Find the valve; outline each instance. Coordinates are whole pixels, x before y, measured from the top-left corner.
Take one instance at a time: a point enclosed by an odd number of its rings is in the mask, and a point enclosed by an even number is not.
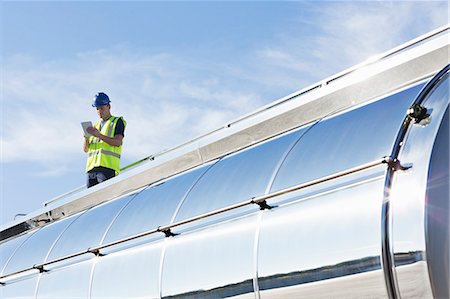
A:
[[[418,104],[413,104],[407,111],[407,115],[413,120],[415,124],[419,124],[423,126],[424,126],[430,123],[431,119],[430,114],[426,112],[428,112],[427,108],[424,107]]]

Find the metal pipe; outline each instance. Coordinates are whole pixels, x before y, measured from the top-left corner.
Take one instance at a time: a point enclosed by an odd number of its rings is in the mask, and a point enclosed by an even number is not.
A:
[[[190,218],[164,226],[160,226],[159,229],[162,232],[170,229],[176,227],[192,222],[199,220],[219,214],[232,210],[248,205],[253,204],[253,199],[251,199],[240,203],[229,206],[216,210],[197,216]]]
[[[0,279],[6,278],[12,276],[16,275],[32,270],[36,270],[33,265],[33,267],[28,268],[21,270],[11,273],[8,274],[0,277]]]
[[[136,239],[152,234],[158,232],[160,232],[159,228],[155,229],[154,229],[137,234],[130,237],[125,238],[115,241],[88,249],[88,252],[94,253],[94,254],[100,250],[109,247],[123,243]]]
[[[364,170],[383,164],[388,164],[392,163],[392,159],[388,156],[381,159],[373,161],[356,167],[343,171],[318,179],[314,180],[288,188],[253,199],[253,202],[256,203],[264,201],[268,199],[282,195],[308,187],[318,184],[350,174]]]

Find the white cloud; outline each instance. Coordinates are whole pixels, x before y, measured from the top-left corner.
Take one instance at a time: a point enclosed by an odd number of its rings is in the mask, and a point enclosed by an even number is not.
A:
[[[266,46],[258,51],[258,59],[267,62],[261,65],[261,72],[268,73],[278,69],[285,74],[274,77],[280,79],[280,85],[284,83],[291,84],[291,78],[311,78],[319,80],[359,63],[376,54],[381,53],[441,26],[449,24],[449,5],[447,1],[322,1],[311,7],[308,13],[315,16],[310,19],[300,18],[293,23],[292,28],[296,28],[304,34],[295,34],[295,29],[291,32],[280,34],[278,43]],[[314,82],[305,80],[303,83],[310,84]],[[271,76],[267,76],[268,81],[273,80]],[[297,73],[296,77],[291,75]]]

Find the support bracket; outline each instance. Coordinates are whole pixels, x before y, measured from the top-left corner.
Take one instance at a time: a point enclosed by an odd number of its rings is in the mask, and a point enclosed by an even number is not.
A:
[[[87,251],[93,254],[98,257],[106,255],[102,253],[101,254],[100,249],[90,249]]]
[[[159,228],[159,231],[165,234],[165,237],[173,237],[180,234],[176,233],[173,233],[169,227],[168,229],[160,230]]]
[[[427,108],[424,107],[419,104],[416,103],[411,106],[407,111],[407,115],[412,119],[415,124],[419,124],[424,126],[428,124],[430,121],[430,115],[428,112]]]
[[[402,164],[399,160],[395,158],[396,159],[391,160],[388,162],[387,162],[390,168],[391,168],[395,171],[405,171],[413,167],[413,164],[411,163]]]
[[[269,210],[275,207],[276,206],[271,206],[267,204],[266,200],[262,200],[264,201],[254,202],[259,206],[260,210],[264,210],[268,209]]]

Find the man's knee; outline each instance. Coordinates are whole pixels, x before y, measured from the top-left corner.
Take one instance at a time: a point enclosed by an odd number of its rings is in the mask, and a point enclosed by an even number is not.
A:
[[[86,178],[86,184],[87,188],[89,188],[99,183],[97,180],[95,173],[87,173]]]
[[[108,170],[104,172],[102,171],[95,171],[88,173],[87,174],[87,188],[89,188],[97,184],[105,181],[115,176],[115,171],[111,169],[111,171]]]

